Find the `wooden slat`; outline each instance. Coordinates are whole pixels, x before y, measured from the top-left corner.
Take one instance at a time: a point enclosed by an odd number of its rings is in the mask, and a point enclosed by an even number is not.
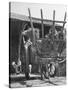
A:
[[[41,21],[42,33],[42,38],[44,38],[44,31],[43,20],[43,13],[41,8]]]

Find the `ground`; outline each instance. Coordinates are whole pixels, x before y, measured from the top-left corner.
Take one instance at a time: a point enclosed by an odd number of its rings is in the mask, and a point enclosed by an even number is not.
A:
[[[25,75],[24,74],[20,74],[18,75],[13,75],[9,76],[11,77],[11,82],[10,86],[13,88],[17,88],[18,86],[18,88],[25,87],[40,87],[47,86],[51,86],[55,85],[56,86],[61,85],[65,85],[66,83],[66,77],[58,77],[50,78],[50,80],[46,79],[42,80],[40,79],[40,75],[35,74],[31,74],[30,77],[30,79],[28,80],[25,79]]]

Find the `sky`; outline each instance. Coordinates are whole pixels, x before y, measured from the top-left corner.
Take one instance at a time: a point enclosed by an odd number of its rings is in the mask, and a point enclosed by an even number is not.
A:
[[[30,3],[16,2],[11,2],[11,12],[22,15],[24,15],[28,16],[29,15],[28,12],[28,8],[30,8],[31,14],[32,17],[36,17],[41,18],[40,9],[44,10],[43,11],[43,18],[48,19],[53,19],[53,10],[55,10],[55,19],[58,20],[64,20],[64,16],[66,11],[67,11],[67,9],[66,5],[62,5],[58,4],[59,5],[55,4],[48,4],[40,3],[42,4],[36,3]]]

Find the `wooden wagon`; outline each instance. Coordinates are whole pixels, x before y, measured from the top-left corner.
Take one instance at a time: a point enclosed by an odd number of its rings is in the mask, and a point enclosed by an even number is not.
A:
[[[23,34],[24,33],[28,32],[32,32],[32,36],[33,36],[32,40],[32,44],[28,45],[30,46],[30,50],[32,50],[29,52],[29,47],[24,47],[25,52],[24,55],[25,65],[24,63],[25,67],[25,75],[28,80],[29,76],[29,64],[33,64],[34,62],[39,64],[40,68],[41,79],[43,76],[43,71],[44,73],[43,67],[44,69],[43,65],[44,67],[45,65],[46,71],[47,72],[49,73],[49,69],[48,65],[52,64],[56,66],[57,66],[56,61],[57,63],[61,62],[62,63],[64,59],[65,62],[65,57],[61,56],[61,51],[62,53],[63,49],[67,48],[65,47],[66,45],[66,41],[64,36],[63,35],[63,31],[65,30],[64,28],[66,21],[66,14],[65,12],[64,21],[59,21],[55,20],[55,11],[54,9],[53,16],[53,20],[43,19],[43,13],[41,8],[41,19],[37,18],[36,19],[41,21],[42,36],[42,38],[36,38],[36,32],[34,32],[38,30],[35,28],[34,28],[32,19],[30,11],[30,9],[28,9],[30,21],[31,27],[29,30],[23,31],[21,32],[20,41],[19,48],[18,52],[19,50],[19,54],[18,63],[20,60],[20,53],[21,41]],[[43,21],[46,22],[44,21],[48,22],[52,22],[54,24],[51,26],[50,33],[48,35],[44,36],[44,26]],[[61,23],[63,24],[60,35],[58,37],[58,35],[55,28],[55,22],[57,23]],[[32,60],[30,61],[29,57],[31,56],[28,54],[31,52],[31,55],[34,55],[34,58],[37,60],[33,61]],[[61,58],[61,60],[58,60],[58,58]],[[24,27],[26,27],[25,25]]]

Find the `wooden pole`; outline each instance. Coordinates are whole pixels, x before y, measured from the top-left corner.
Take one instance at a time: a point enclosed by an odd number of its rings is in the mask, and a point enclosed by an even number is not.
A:
[[[55,9],[53,12],[53,26],[55,26]]]
[[[66,13],[65,11],[64,21],[63,25],[63,29],[64,29],[66,18]]]
[[[35,46],[35,29],[34,31],[33,27],[32,19],[29,7],[28,9],[30,21],[31,26],[33,35],[33,43]]]
[[[53,24],[52,31],[52,35],[54,35],[55,31],[55,9],[53,12]]]
[[[20,36],[19,43],[18,54],[19,52],[18,61],[19,63],[20,59],[20,52],[21,46],[22,34]]]
[[[42,38],[44,38],[44,31],[43,20],[43,13],[41,8],[41,21],[42,33]]]

